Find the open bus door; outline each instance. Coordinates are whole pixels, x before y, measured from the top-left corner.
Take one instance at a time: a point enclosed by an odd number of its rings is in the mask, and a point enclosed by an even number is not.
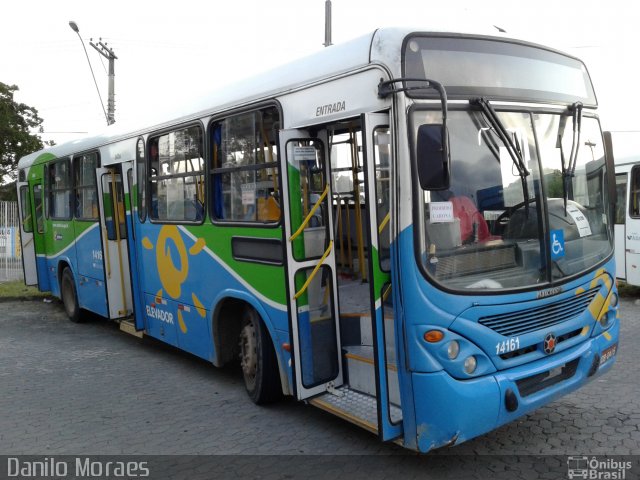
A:
[[[396,439],[403,433],[398,371],[395,358],[395,327],[390,269],[391,142],[388,114],[365,114],[361,119],[364,164],[360,162],[356,130],[346,123],[330,125],[333,145],[329,145],[325,129],[311,139],[307,131],[281,131],[280,147],[286,156],[286,168],[283,175],[288,276],[294,367],[298,399],[310,398],[310,403],[378,434],[384,441]],[[352,171],[354,190],[351,202],[343,203],[338,190],[336,172]],[[339,145],[346,146],[349,167],[332,166],[335,159],[328,161],[327,146]],[[359,278],[338,278],[337,256],[344,271],[347,256],[358,266]],[[350,240],[343,242],[343,235],[353,229],[357,232],[353,251]],[[365,182],[361,189],[358,185],[363,173]],[[348,218],[358,218],[352,226]],[[343,344],[340,331],[345,335]]]
[[[18,194],[19,209],[21,216],[21,228],[20,232],[21,250],[21,254],[24,273],[25,284],[32,286],[38,284],[34,231],[36,227],[35,216],[31,200],[32,196],[29,190],[28,182],[18,182]]]
[[[367,221],[363,224],[369,226],[367,243],[373,343],[378,419],[378,436],[384,441],[395,439],[402,434],[402,412],[400,404],[400,370],[396,354],[395,330],[396,324],[393,306],[390,245],[392,223],[391,218],[391,135],[389,114],[385,113],[362,114],[362,128],[364,156],[365,180],[368,201],[366,211]]]
[[[146,318],[144,314],[143,303],[141,296],[141,290],[134,287],[140,285],[140,266],[138,258],[138,249],[136,243],[139,238],[139,233],[135,229],[135,217],[140,207],[137,203],[138,201],[135,194],[138,188],[145,188],[141,183],[145,179],[134,180],[133,162],[125,162],[122,167],[126,180],[124,185],[125,193],[125,210],[127,228],[129,269],[131,274],[130,278],[134,288],[130,288],[133,301],[134,320],[133,324],[121,323],[121,329],[137,336],[141,336],[137,332],[144,331],[146,326]],[[133,328],[134,332],[127,328],[130,324]]]
[[[343,375],[337,306],[336,279],[332,212],[330,206],[331,199],[326,130],[313,137],[305,130],[282,130],[280,134],[280,147],[286,159],[282,173],[282,196],[284,211],[289,305],[296,391],[297,399],[305,399],[331,390],[343,384]]]
[[[100,223],[107,294],[110,320],[129,316],[133,311],[128,251],[125,200],[123,181],[119,168],[111,167],[96,169],[100,217]]]

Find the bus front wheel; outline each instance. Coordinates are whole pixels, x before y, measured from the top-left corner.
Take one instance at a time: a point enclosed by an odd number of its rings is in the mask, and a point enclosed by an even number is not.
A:
[[[77,323],[81,322],[81,316],[74,279],[70,269],[67,266],[63,271],[61,279],[61,295],[64,307],[67,315],[71,321]]]
[[[257,404],[271,403],[279,399],[282,394],[276,354],[268,332],[256,311],[249,308],[244,312],[240,334],[240,360],[246,389],[252,401]]]

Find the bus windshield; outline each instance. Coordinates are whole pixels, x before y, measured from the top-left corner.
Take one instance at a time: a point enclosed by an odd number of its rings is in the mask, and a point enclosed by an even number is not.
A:
[[[497,112],[498,118],[521,154],[524,166],[519,168],[492,125],[480,110],[449,111],[448,125],[451,153],[451,181],[449,190],[424,192],[421,213],[415,224],[421,225],[420,260],[430,278],[450,289],[495,290],[532,287],[566,278],[590,269],[610,255],[612,246],[607,207],[606,171],[602,138],[598,121],[594,118],[583,118],[575,171],[567,186],[563,187],[562,158],[569,159],[573,140],[572,117],[565,113]],[[439,122],[440,112],[420,110],[413,110],[414,136],[420,124]]]

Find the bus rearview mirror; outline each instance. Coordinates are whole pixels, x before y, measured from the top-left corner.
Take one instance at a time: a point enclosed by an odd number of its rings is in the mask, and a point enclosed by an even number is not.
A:
[[[419,126],[417,134],[417,145],[416,152],[417,168],[420,185],[423,190],[444,190],[449,188],[450,173],[448,143],[448,133],[445,127],[441,124],[425,124]]]

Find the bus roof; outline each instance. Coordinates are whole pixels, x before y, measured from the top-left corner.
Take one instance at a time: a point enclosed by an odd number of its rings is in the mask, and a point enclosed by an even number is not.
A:
[[[153,120],[140,120],[134,125],[124,122],[105,127],[102,132],[73,140],[32,153],[20,159],[18,165],[19,169],[28,168],[43,154],[48,154],[47,158],[57,158],[97,148],[104,145],[143,134],[166,127],[199,118],[229,109],[290,92],[317,82],[374,64],[383,65],[388,69],[391,75],[400,76],[400,50],[404,38],[411,33],[420,32],[479,35],[496,37],[496,30],[454,32],[450,29],[445,30],[404,27],[380,29],[345,43],[325,48],[313,54],[242,81],[215,90],[210,94],[180,104],[178,108],[164,113],[153,112]]]

